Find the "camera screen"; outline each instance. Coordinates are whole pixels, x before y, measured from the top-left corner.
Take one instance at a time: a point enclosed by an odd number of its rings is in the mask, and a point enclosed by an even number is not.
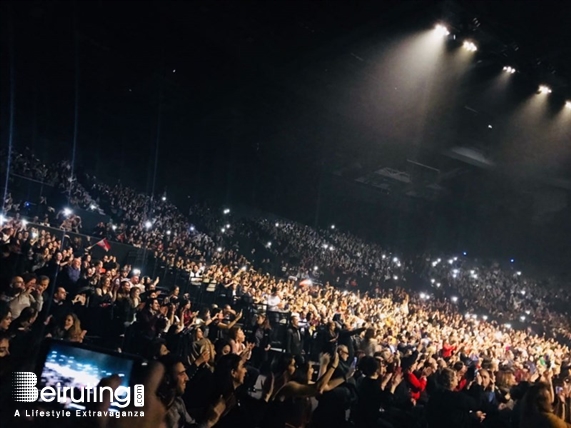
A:
[[[46,358],[40,376],[40,389],[47,386],[54,387],[69,387],[73,389],[82,389],[88,387],[95,388],[103,378],[113,375],[118,375],[121,379],[121,386],[129,387],[130,381],[130,376],[132,372],[134,361],[128,358],[118,356],[81,348],[62,342],[52,342],[47,352]],[[83,404],[72,402],[69,395],[71,391],[67,391],[65,404],[62,406],[67,409],[86,409]]]

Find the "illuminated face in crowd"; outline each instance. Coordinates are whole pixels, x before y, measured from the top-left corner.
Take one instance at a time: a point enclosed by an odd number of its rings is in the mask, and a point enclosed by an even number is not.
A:
[[[9,328],[12,321],[12,316],[11,312],[8,312],[6,316],[2,319],[0,319],[0,330],[5,331]]]
[[[73,325],[74,324],[74,320],[72,316],[70,315],[68,315],[65,320],[64,327],[65,330],[69,330]]]
[[[4,339],[0,340],[0,359],[9,355],[9,340],[7,339]]]

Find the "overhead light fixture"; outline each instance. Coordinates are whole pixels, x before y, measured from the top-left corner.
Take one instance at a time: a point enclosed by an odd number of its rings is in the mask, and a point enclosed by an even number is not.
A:
[[[441,24],[437,24],[435,27],[435,30],[436,34],[442,37],[445,37],[449,35],[450,33],[450,32],[447,27]]]
[[[571,109],[571,101],[566,101],[565,106],[567,109]]]
[[[514,74],[516,71],[516,69],[510,66],[505,66],[503,67],[503,71],[504,71],[510,74]]]
[[[463,42],[463,48],[471,52],[473,52],[477,51],[477,47],[474,42],[467,40]]]
[[[552,93],[552,92],[551,88],[545,85],[540,85],[538,89],[538,92],[542,94],[548,94]]]

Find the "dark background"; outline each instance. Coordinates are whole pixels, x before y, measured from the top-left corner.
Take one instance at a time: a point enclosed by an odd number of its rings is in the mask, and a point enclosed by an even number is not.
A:
[[[560,115],[569,93],[571,9],[566,2],[295,1],[91,2],[1,2],[1,147],[8,147],[10,89],[14,89],[14,149],[30,146],[44,160],[72,159],[74,124],[77,128],[75,167],[110,182],[119,180],[144,192],[166,193],[184,212],[192,202],[204,200],[224,205],[246,205],[319,226],[335,225],[400,249],[438,249],[497,257],[540,261],[564,269],[571,254],[568,194],[570,188],[571,122]],[[438,20],[448,23],[460,40],[467,35],[477,41],[479,50],[460,74],[453,66],[457,43],[449,41],[445,55],[452,67],[425,79],[422,63],[409,58],[409,71],[419,86],[412,86],[398,67],[399,42],[416,33],[430,30]],[[384,190],[354,181],[382,168],[407,172],[414,180],[404,187],[394,183]],[[554,89],[544,110],[531,121],[515,115],[544,81]],[[486,169],[469,158],[452,157],[451,149],[468,146],[494,164]],[[499,89],[494,83],[507,63],[519,69],[508,84]],[[439,184],[441,191],[428,192],[429,184]],[[435,169],[415,167],[407,159]]]

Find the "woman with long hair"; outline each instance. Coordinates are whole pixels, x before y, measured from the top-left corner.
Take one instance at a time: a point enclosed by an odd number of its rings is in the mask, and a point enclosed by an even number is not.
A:
[[[255,326],[251,336],[251,341],[254,345],[252,352],[251,364],[255,367],[259,368],[268,361],[268,353],[271,348],[271,339],[272,329],[269,320],[265,314],[261,313],[257,317]]]
[[[74,313],[70,313],[62,318],[60,322],[56,326],[51,336],[58,339],[61,339],[73,342],[82,342],[86,334],[86,330],[82,330],[80,321],[78,317]]]
[[[521,417],[520,428],[571,428],[571,424],[557,417],[553,411],[551,386],[547,383],[541,382],[531,386],[525,395],[522,402],[522,413]]]
[[[282,376],[280,381],[274,384],[274,391],[271,404],[273,409],[268,413],[269,418],[265,425],[268,428],[304,428],[309,426],[312,408],[310,398],[331,390],[343,383],[345,378],[331,379],[339,363],[339,355],[336,351],[332,362],[328,354],[321,355],[322,375],[316,383],[312,381],[314,370],[311,363],[305,363],[296,368],[294,360],[290,362]]]

